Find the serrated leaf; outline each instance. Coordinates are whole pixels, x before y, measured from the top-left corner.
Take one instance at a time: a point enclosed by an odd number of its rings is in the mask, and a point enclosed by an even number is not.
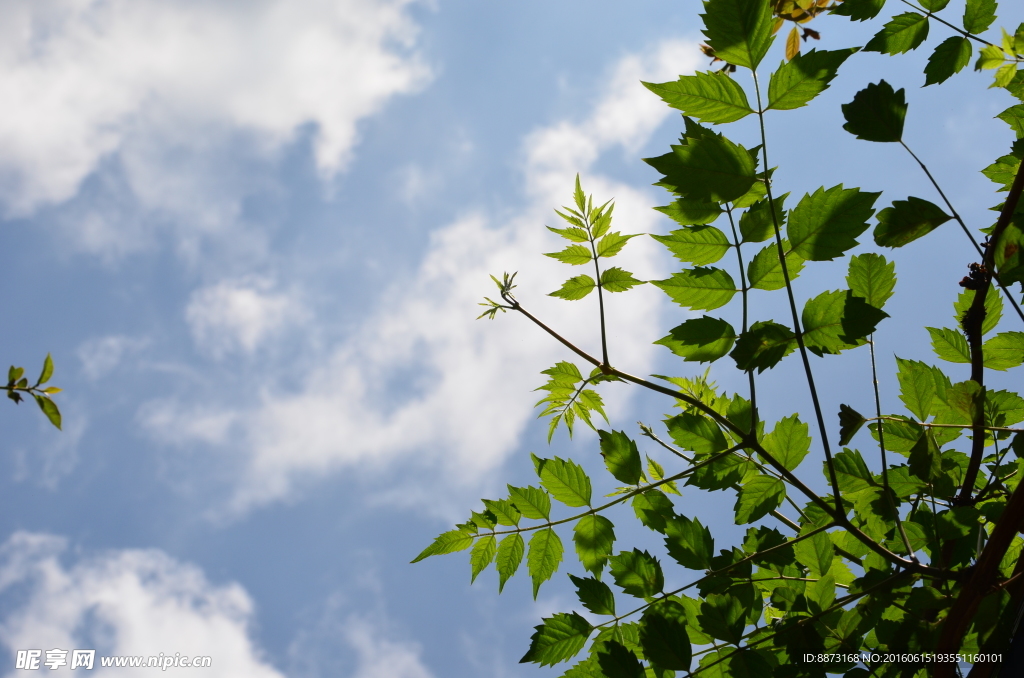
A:
[[[1014,131],[1018,138],[1024,137],[1024,104],[1018,104],[1005,110],[995,117],[1007,123]]]
[[[666,522],[665,529],[665,543],[669,555],[681,565],[687,568],[697,570],[707,570],[711,565],[711,560],[714,550],[714,541],[709,529],[702,524],[696,518],[692,520],[684,516],[675,516]]]
[[[631,502],[635,514],[642,524],[652,530],[664,533],[666,522],[675,516],[673,503],[664,492],[658,489],[647,489],[641,493],[634,495]]]
[[[980,50],[979,56],[975,64],[975,70],[987,70],[999,68],[1005,63],[1006,57],[1002,50],[997,45],[988,45]]]
[[[679,195],[702,202],[724,202],[733,200],[745,194],[755,182],[756,165],[755,160],[746,149],[718,134],[696,138],[687,138],[687,145],[672,145],[672,153],[644,160],[665,175],[660,183]]]
[[[1024,282],[1024,232],[1015,221],[1011,221],[1000,237],[995,248],[994,259],[999,279],[1005,286],[1015,282]]]
[[[780,420],[771,432],[763,438],[762,445],[771,456],[789,471],[795,470],[810,450],[811,439],[808,433],[809,429],[806,423],[801,422],[798,415],[794,414]]]
[[[530,486],[521,488],[508,485],[511,502],[523,515],[530,519],[537,519],[548,520],[550,516],[550,497],[546,492],[538,488]]]
[[[931,343],[933,350],[940,359],[956,363],[971,363],[970,350],[966,338],[960,332],[946,328],[940,329],[928,327],[927,329],[931,337]]]
[[[554,459],[542,459],[538,473],[541,480],[541,485],[557,500],[571,507],[589,506],[591,497],[591,483],[589,478],[582,468],[571,460],[563,460],[556,456]]]
[[[1024,362],[1024,332],[1001,332],[983,343],[984,366],[988,368],[998,370],[1004,370],[1019,366]],[[994,290],[990,290],[988,296],[996,296]]]
[[[841,452],[835,455],[833,461],[836,474],[843,495],[877,487],[872,475],[859,451],[846,448]],[[828,477],[827,463],[824,472]]]
[[[896,281],[894,273],[896,263],[887,261],[884,256],[873,253],[864,253],[851,258],[846,280],[849,287],[854,296],[861,297],[872,307],[881,309],[893,293]]]
[[[865,45],[864,50],[879,52],[892,55],[905,53],[917,48],[927,38],[929,27],[928,17],[916,12],[907,12],[894,17]]]
[[[745,93],[742,87],[726,73],[720,71],[703,73],[699,72],[689,76],[680,76],[677,81],[658,84],[643,82],[642,84],[660,97],[671,107],[703,122],[716,124],[734,122],[754,112],[750,107]]]
[[[631,273],[618,267],[610,267],[601,273],[600,280],[601,287],[606,291],[611,292],[623,292],[628,290],[637,285],[643,284],[643,282],[634,278]]]
[[[735,342],[736,334],[731,325],[725,321],[707,316],[689,320],[671,330],[670,334],[653,343],[666,346],[675,354],[687,361],[696,362],[712,362],[728,354]]]
[[[749,286],[754,289],[773,290],[783,289],[786,285],[786,280],[783,271],[776,243],[769,243],[752,258],[747,269],[747,277]],[[785,254],[786,268],[790,281],[798,277],[804,266],[804,260],[800,255],[793,251],[788,240],[782,239],[782,247]]]
[[[939,479],[943,475],[941,453],[930,430],[926,430],[917,443],[911,448],[909,458],[909,470],[914,476],[927,483],[931,483]]]
[[[519,511],[511,502],[504,500],[490,500],[484,499],[483,502],[486,508],[496,517],[498,524],[506,526],[513,526],[518,525],[521,515]]]
[[[491,563],[494,557],[496,550],[496,538],[492,535],[488,535],[478,539],[474,545],[470,555],[471,573],[471,583],[474,582],[479,573]]]
[[[874,213],[873,204],[880,194],[876,192],[863,192],[856,188],[846,189],[840,184],[829,189],[820,188],[812,194],[807,194],[790,213],[787,228],[787,235],[794,251],[806,260],[821,261],[833,260],[858,244],[857,237],[867,229],[867,221]]]
[[[416,563],[430,556],[447,554],[463,550],[469,548],[474,543],[474,536],[464,531],[456,529],[445,532],[437,537],[432,544],[422,551],[411,563]]]
[[[635,548],[631,551],[624,551],[610,558],[609,563],[610,572],[618,586],[622,588],[625,593],[640,598],[650,598],[661,592],[664,586],[664,580],[662,570],[658,560],[646,552]]]
[[[812,536],[792,544],[797,561],[808,569],[813,577],[821,577],[828,573],[832,565],[834,554],[834,547],[826,532],[818,532]],[[801,536],[810,529],[815,529],[806,527],[801,532]]]
[[[982,322],[982,335],[986,334],[997,326],[1002,315],[1003,307],[1002,297],[997,293],[986,294],[984,304],[985,316]],[[954,303],[954,319],[957,323],[961,323],[964,316],[973,303],[976,292],[973,290],[963,289]]]
[[[593,514],[582,516],[574,528],[574,539],[577,555],[581,563],[586,570],[599,575],[611,553],[615,538],[613,523],[604,516]]]
[[[581,603],[594,614],[615,616],[615,601],[613,592],[607,584],[594,578],[580,578],[570,574],[569,576],[577,589],[577,595]]]
[[[645,678],[645,672],[643,666],[632,651],[617,641],[610,641],[603,644],[601,648],[597,653],[597,662],[600,668],[599,678]]]
[[[537,626],[531,640],[530,648],[519,663],[533,662],[545,666],[557,664],[578,654],[585,644],[594,627],[578,614],[574,613],[559,613],[549,618],[543,619],[543,624]]]
[[[847,121],[843,128],[858,138],[878,142],[901,142],[907,106],[904,89],[896,91],[884,80],[876,84],[870,84],[864,89],[858,92],[851,103],[842,105],[842,112]]]
[[[574,265],[580,265],[589,263],[592,259],[592,254],[589,248],[582,245],[570,245],[560,252],[548,253],[544,255],[553,258],[563,263]]]
[[[784,226],[786,214],[783,205],[789,193],[774,197],[774,217],[770,210],[767,198],[755,202],[740,216],[739,225],[742,238],[742,242],[763,242],[774,236],[774,229],[776,222],[780,229]]]
[[[970,61],[972,54],[972,47],[969,39],[956,36],[952,36],[938,45],[930,57],[924,71],[926,78],[925,86],[942,83],[956,73],[960,72]]]
[[[964,28],[968,33],[979,34],[987,30],[996,19],[996,9],[997,5],[996,0],[967,0],[963,21]]]
[[[635,442],[622,431],[614,431],[610,432],[599,430],[600,446],[601,454],[610,473],[618,480],[629,485],[636,485],[639,481],[642,474],[642,461]]]
[[[998,87],[1003,88],[1008,87],[1016,75],[1017,71],[1017,65],[1013,61],[998,68],[993,80],[993,83],[989,85],[989,89]]]
[[[878,215],[878,224],[874,230],[874,238],[877,245],[888,247],[901,247],[925,235],[952,218],[936,205],[926,200],[910,197],[905,201],[894,201],[893,205],[880,211]]]
[[[620,232],[611,232],[604,235],[598,242],[596,248],[599,257],[608,258],[615,256],[619,253],[630,239],[639,235],[637,234],[623,236]]]
[[[588,275],[581,275],[568,279],[560,289],[547,295],[568,300],[578,300],[587,296],[596,286],[594,279]]]
[[[757,369],[759,373],[773,367],[796,348],[795,334],[788,328],[772,321],[760,321],[753,324],[748,332],[741,334],[730,356],[735,360],[739,369],[746,371]]]
[[[767,0],[709,0],[703,5],[706,13],[701,15],[705,26],[703,33],[707,37],[708,45],[714,50],[716,57],[728,63],[755,70],[772,43],[772,14]]]
[[[931,367],[920,361],[905,360],[897,357],[898,374],[897,375],[901,391],[900,398],[911,413],[921,421],[925,421],[931,413],[932,404],[936,397],[936,389]]]
[[[932,12],[937,12],[945,8],[948,4],[950,0],[921,0],[920,4],[925,9]]]
[[[675,601],[667,600],[655,606],[650,607],[644,612],[640,634],[640,643],[646,658],[653,665],[661,669],[671,671],[689,671],[692,655],[692,649],[686,627],[687,621],[685,608]]]
[[[654,208],[668,216],[682,226],[699,225],[709,224],[717,219],[724,210],[715,202],[703,202],[686,198],[680,198],[668,205]]]
[[[683,262],[701,266],[717,262],[731,247],[729,240],[721,230],[712,226],[694,226],[673,231],[667,236],[652,235],[653,238],[660,242],[678,259]]]
[[[884,5],[885,0],[846,0],[831,10],[831,14],[846,16],[855,21],[863,21],[874,18],[880,12]]]
[[[585,228],[576,226],[565,228],[558,228],[547,226],[549,230],[572,242],[579,243],[589,242],[590,238]],[[571,218],[557,210],[555,211],[564,218],[569,219]],[[573,222],[583,223],[582,221],[572,217]]]
[[[740,487],[737,499],[734,508],[736,524],[740,525],[755,522],[780,506],[786,495],[785,485],[781,480],[767,475],[759,475],[749,480]]]
[[[768,92],[768,109],[787,110],[801,107],[829,87],[829,83],[836,77],[839,68],[846,59],[858,50],[854,48],[832,51],[818,51],[814,50],[792,57],[790,61],[782,63],[777,71],[771,75]]]
[[[737,645],[741,640],[745,617],[745,609],[740,599],[736,595],[727,594],[709,594],[700,605],[700,613],[698,617],[701,629],[710,636]]]
[[[725,450],[728,446],[725,436],[717,424],[707,417],[695,413],[685,412],[665,421],[670,435],[676,444],[685,450],[691,450],[700,455],[710,455]]]
[[[522,560],[525,550],[523,537],[518,532],[504,537],[498,545],[495,562],[496,568],[499,574],[499,594],[503,589],[505,582],[515,574]]]
[[[841,291],[823,292],[806,303],[803,310],[801,320],[803,326],[805,347],[817,355],[834,354],[865,344],[865,338],[875,331],[878,322],[887,317],[886,313],[867,304],[862,298],[854,296],[849,290]]]
[[[840,437],[839,444],[844,445],[848,444],[859,430],[867,421],[861,414],[849,406],[841,403],[838,415],[840,422]]]
[[[528,567],[533,583],[533,596],[535,601],[541,584],[550,578],[558,568],[563,556],[563,548],[561,540],[555,531],[550,527],[537,531],[530,541],[527,561]]]
[[[713,267],[697,267],[676,273],[666,280],[652,281],[653,284],[663,290],[673,301],[681,306],[695,310],[713,310],[727,304],[738,290],[733,279],[725,270]]]

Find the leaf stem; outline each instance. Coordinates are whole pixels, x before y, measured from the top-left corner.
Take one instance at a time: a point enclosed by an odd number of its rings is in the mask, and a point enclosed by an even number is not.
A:
[[[930,11],[924,9],[915,5],[907,0],[901,0],[903,4],[907,5],[927,18],[931,18],[944,25],[950,28],[961,35],[965,38],[971,39],[987,46],[993,46],[991,43],[952,24],[939,17]]]

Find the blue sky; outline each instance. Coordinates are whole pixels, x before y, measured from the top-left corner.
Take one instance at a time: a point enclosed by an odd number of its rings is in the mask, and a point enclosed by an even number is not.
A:
[[[681,119],[639,85],[702,69],[697,1],[625,3],[362,0],[3,0],[0,8],[0,217],[3,221],[4,361],[35,371],[51,351],[65,428],[59,433],[28,405],[0,407],[0,671],[9,674],[16,649],[97,647],[101,654],[210,654],[218,676],[397,678],[558,675],[560,671],[516,664],[538,619],[575,603],[561,571],[534,604],[522,575],[499,598],[492,570],[470,587],[466,554],[407,564],[436,535],[509,484],[530,483],[529,453],[572,455],[597,472],[594,435],[557,436],[549,449],[531,407],[542,369],[569,356],[520,317],[476,322],[477,302],[494,289],[487,274],[519,270],[519,299],[587,346],[596,346],[594,308],[547,298],[567,273],[540,253],[556,249],[553,208],[568,202],[576,172],[598,199],[616,198],[616,226],[626,232],[667,232],[669,221],[649,208],[666,202],[642,157],[661,154],[681,130]],[[971,225],[991,224],[992,185],[976,171],[1007,151],[1013,133],[993,116],[1012,103],[1006,92],[987,90],[989,75],[966,73],[942,88],[921,88],[925,48],[899,59],[857,54],[813,107],[768,118],[776,183],[795,196],[838,183],[886,192],[878,207],[911,194],[937,201],[921,172],[899,148],[857,141],[841,130],[840,105],[881,75],[909,92],[908,139]],[[922,325],[952,326],[951,305],[970,257],[962,234],[949,225],[896,257],[902,283],[878,342],[890,411],[901,411],[892,389],[892,354],[932,361]],[[647,285],[611,302],[613,361],[633,373],[692,374],[699,371],[651,343],[688,316]],[[816,363],[830,412],[843,402],[870,404],[862,351]],[[671,404],[621,387],[605,393],[613,427],[635,431],[634,421],[656,422]],[[674,263],[648,239],[634,239],[621,258],[643,280],[666,277]],[[781,395],[765,405],[764,418],[784,416],[805,406],[788,364],[763,377]],[[704,517],[728,540],[731,500],[692,493],[680,499],[680,511]],[[815,21],[823,49],[863,45],[872,29],[828,17]],[[842,285],[844,266],[801,277],[805,296]],[[742,383],[726,365],[713,376],[730,391]],[[629,527],[624,515],[619,539],[658,544]],[[752,120],[727,133],[754,146]],[[1000,21],[1012,27],[1024,18],[1014,7]],[[947,37],[937,24],[928,45]]]

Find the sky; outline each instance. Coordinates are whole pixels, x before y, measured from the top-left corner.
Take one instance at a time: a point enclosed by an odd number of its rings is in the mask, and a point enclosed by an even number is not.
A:
[[[683,128],[681,118],[640,85],[708,68],[694,0],[624,3],[439,0],[0,0],[0,213],[4,331],[0,359],[35,374],[50,352],[64,429],[56,431],[30,403],[0,409],[0,675],[13,675],[17,650],[95,648],[99,655],[210,655],[215,676],[234,677],[442,678],[556,676],[562,670],[517,664],[540,617],[575,607],[566,564],[533,602],[524,572],[499,595],[493,569],[471,585],[466,553],[408,564],[435,536],[511,485],[534,483],[529,453],[578,459],[607,493],[593,432],[557,433],[550,447],[533,408],[542,370],[570,355],[521,316],[476,321],[479,301],[495,292],[488,275],[516,271],[522,303],[591,351],[599,345],[594,304],[548,298],[570,272],[541,253],[558,250],[553,209],[569,202],[576,173],[597,200],[616,199],[615,227],[627,233],[667,233],[673,225],[652,207],[668,202],[643,158],[664,153]],[[994,116],[1013,102],[1005,92],[987,89],[990,75],[966,72],[943,87],[921,88],[928,48],[948,36],[937,24],[925,48],[899,58],[856,54],[814,106],[767,118],[776,185],[795,196],[840,183],[885,192],[877,206],[912,195],[938,201],[922,173],[901,148],[856,140],[841,129],[840,105],[880,77],[908,91],[907,143],[923,158],[969,225],[989,226],[998,196],[979,170],[1007,151],[1013,132]],[[952,326],[952,303],[971,257],[962,234],[949,224],[895,256],[901,283],[878,337],[885,410],[903,412],[893,390],[894,356],[932,361],[923,325]],[[696,375],[704,370],[651,343],[691,315],[649,284],[608,301],[612,362],[634,374]],[[843,401],[871,410],[864,351],[814,362],[830,413]],[[672,404],[625,386],[604,390],[611,427],[635,434],[637,420],[656,425]],[[792,359],[763,377],[765,420],[807,407]],[[740,532],[729,516],[732,499],[685,490],[676,510],[709,522],[723,546]],[[620,263],[645,281],[669,276],[674,261],[649,238],[635,238]],[[872,27],[827,17],[814,21],[825,50],[865,44]],[[845,265],[801,276],[798,294],[842,287]],[[620,541],[661,548],[621,514]],[[724,361],[711,373],[726,390],[742,389],[742,376]],[[754,122],[749,119],[726,130],[737,142],[756,145]],[[757,313],[784,318],[774,297],[754,300]],[[1024,15],[1010,7],[1000,23],[1015,27]],[[155,675],[155,669],[121,669],[110,675]],[[782,60],[779,43],[763,68]]]

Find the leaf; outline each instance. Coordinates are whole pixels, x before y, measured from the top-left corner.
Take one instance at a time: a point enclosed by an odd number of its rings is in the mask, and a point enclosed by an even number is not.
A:
[[[880,194],[876,192],[861,192],[858,188],[846,189],[840,184],[829,189],[820,188],[812,194],[807,194],[790,213],[787,228],[787,235],[794,251],[805,259],[816,261],[832,260],[858,244],[857,237],[867,229],[867,221],[874,213],[873,204]]]
[[[1013,129],[1016,134],[1017,138],[1024,137],[1024,104],[1018,104],[1007,109],[996,116],[999,119],[1007,123]],[[1024,51],[1024,45],[1021,50]]]
[[[665,175],[660,183],[677,194],[703,202],[720,202],[731,201],[744,195],[754,183],[756,166],[755,160],[746,149],[717,134],[697,138],[687,138],[687,145],[672,145],[672,153],[644,160]]]
[[[723,320],[706,316],[689,320],[671,330],[669,335],[653,343],[666,346],[675,354],[690,362],[712,362],[728,354],[735,342],[736,334],[731,325]]]
[[[443,533],[436,538],[434,542],[420,553],[411,563],[416,563],[430,556],[447,554],[463,550],[470,547],[474,541],[474,535],[461,530],[455,529]]]
[[[840,422],[840,436],[839,445],[847,445],[867,420],[857,411],[845,404],[841,404],[839,413],[838,414]]]
[[[945,8],[948,4],[950,0],[921,0],[920,4],[925,9],[932,12],[937,12]]]
[[[596,284],[592,277],[586,275],[581,275],[568,279],[560,289],[547,295],[568,300],[578,300],[584,298],[595,288]]]
[[[1000,191],[1009,191],[1021,164],[1021,160],[1011,155],[1007,155],[1000,158],[980,172],[997,184],[1001,185]]]
[[[966,339],[962,333],[946,328],[940,329],[928,327],[927,329],[931,337],[931,342],[933,350],[940,359],[956,363],[971,363],[970,351]]]
[[[552,528],[548,527],[538,531],[530,540],[527,561],[528,567],[533,583],[533,596],[535,601],[541,584],[552,576],[557,569],[563,554],[563,548],[561,540],[557,534]]]
[[[909,462],[909,469],[912,474],[926,483],[931,483],[937,480],[943,475],[941,453],[930,430],[927,430],[920,438],[910,451]]]
[[[705,28],[703,32],[716,57],[728,63],[755,70],[772,43],[772,14],[767,0],[708,0],[704,5],[705,13],[700,16],[704,21]]]
[[[517,509],[525,516],[530,519],[548,520],[550,516],[550,496],[541,489],[530,486],[522,488],[508,485],[510,500]]]
[[[486,508],[496,517],[498,524],[506,526],[513,526],[517,525],[520,519],[521,515],[517,508],[510,502],[505,500],[485,500],[483,502]]]
[[[570,574],[569,576],[577,589],[577,595],[580,601],[587,609],[596,614],[603,615],[615,615],[615,601],[613,592],[607,584],[594,578],[580,578]]]
[[[604,516],[593,514],[587,514],[578,521],[574,529],[574,540],[577,555],[581,563],[586,570],[599,575],[611,553],[615,538],[612,522]]]
[[[809,452],[811,441],[807,424],[800,422],[799,415],[795,414],[784,418],[777,423],[772,432],[764,437],[762,444],[766,451],[788,471],[794,471]]]
[[[522,560],[524,552],[524,540],[520,533],[515,533],[503,538],[498,545],[496,556],[496,569],[499,574],[499,593],[501,592],[506,581],[515,574]]]
[[[897,357],[898,374],[897,375],[901,391],[900,398],[911,413],[921,421],[925,421],[931,413],[932,404],[936,397],[936,389],[931,367],[920,361],[905,360]]]
[[[709,202],[703,202],[686,198],[679,198],[671,204],[654,208],[668,216],[682,226],[711,224],[724,211],[717,203]]]
[[[727,449],[728,444],[724,435],[718,425],[707,417],[695,413],[685,412],[665,421],[670,435],[676,443],[685,450],[693,451],[701,455],[710,455]]]
[[[596,248],[598,257],[607,258],[613,257],[619,253],[630,239],[638,236],[640,234],[635,234],[623,236],[620,232],[612,232],[604,235],[598,242]]]
[[[544,255],[553,258],[563,263],[574,265],[580,265],[589,263],[593,258],[590,250],[586,247],[582,245],[570,245],[560,252],[548,253]]]
[[[748,265],[747,274],[749,286],[755,289],[776,290],[786,287],[786,283],[776,243],[769,243],[754,256]],[[804,260],[800,255],[793,251],[788,240],[782,239],[782,248],[786,253],[786,271],[791,281],[798,276],[804,265]]]
[[[557,457],[553,459],[542,459],[538,473],[541,480],[541,485],[557,500],[571,507],[589,506],[591,498],[591,483],[589,478],[581,467],[571,460],[563,460]]]
[[[675,516],[673,503],[664,492],[658,489],[648,489],[633,496],[631,503],[637,517],[646,528],[663,533],[667,522]]]
[[[1000,68],[1004,63],[1006,59],[1005,55],[1001,49],[995,45],[988,45],[980,50],[979,56],[975,65],[975,70],[986,70]]]
[[[712,226],[695,226],[673,231],[667,236],[651,235],[654,239],[663,244],[675,257],[681,261],[699,266],[710,264],[720,260],[731,247],[728,239],[722,231]]]
[[[851,258],[846,282],[854,296],[864,298],[867,304],[878,309],[882,308],[887,300],[892,296],[896,281],[894,273],[896,263],[887,261],[884,256],[873,253],[864,253]]]
[[[842,112],[847,121],[843,128],[860,139],[878,142],[901,142],[907,106],[903,89],[894,92],[892,86],[882,79],[878,84],[870,84],[864,89],[858,92],[851,103],[842,105]]]
[[[834,354],[864,344],[864,338],[874,332],[877,325],[887,314],[867,304],[863,298],[854,296],[849,290],[824,292],[805,303],[801,320],[804,330],[804,343],[808,349],[817,355]]]
[[[681,306],[695,310],[712,310],[727,304],[738,290],[732,278],[725,270],[712,267],[697,267],[676,273],[666,280],[652,281],[653,284],[663,290],[673,301]]]
[[[785,221],[785,212],[783,204],[789,193],[774,198],[774,217],[770,210],[767,198],[754,202],[747,211],[741,215],[739,222],[740,231],[742,236],[742,242],[762,242],[774,236],[774,229],[776,222],[781,230]]]
[[[626,291],[637,285],[643,284],[643,282],[634,278],[631,273],[618,267],[610,267],[601,273],[600,280],[601,287],[606,291],[611,292],[621,292]]]
[[[543,620],[543,624],[535,627],[536,630],[532,637],[530,647],[519,663],[533,662],[544,666],[557,664],[574,656],[583,648],[593,628],[589,622],[578,614],[574,612],[567,614],[562,612]]]
[[[656,461],[647,455],[647,472],[653,482],[657,482],[662,481],[665,477],[665,473],[663,467]],[[675,481],[668,481],[659,486],[664,492],[682,496],[678,490]]]
[[[753,324],[748,332],[741,334],[730,356],[735,360],[739,369],[746,371],[757,369],[759,373],[773,367],[796,348],[795,334],[788,328],[772,321],[760,321]]]
[[[796,54],[790,61],[782,63],[777,71],[771,75],[768,92],[768,104],[767,109],[788,110],[801,107],[829,87],[829,83],[836,77],[839,68],[845,60],[859,49],[849,48],[844,50],[826,51],[812,50],[803,54]]]
[[[715,124],[734,122],[754,112],[750,107],[745,93],[742,87],[726,73],[720,72],[698,72],[691,76],[680,76],[677,81],[658,84],[643,82],[642,84],[660,97],[666,104],[702,122]]]
[[[34,394],[34,397],[40,409],[48,419],[52,425],[61,430],[62,424],[61,414],[56,404],[47,396]]]
[[[711,559],[714,549],[714,541],[709,529],[702,524],[696,518],[692,520],[684,516],[675,516],[666,522],[665,529],[665,542],[669,555],[685,568],[700,570],[708,569],[711,565]]]
[[[863,21],[874,18],[881,10],[886,0],[846,0],[831,10],[831,14],[846,16],[856,21]]]
[[[1024,282],[1024,232],[1016,222],[1012,221],[1005,229],[996,244],[994,259],[999,279],[1005,286],[1015,282]]]
[[[609,471],[617,480],[628,485],[634,485],[638,483],[642,474],[642,461],[635,442],[622,431],[608,431],[599,430],[601,456],[604,458],[605,464]]]
[[[907,12],[894,17],[865,45],[864,50],[879,52],[892,55],[905,53],[917,48],[927,38],[929,26],[928,18],[916,12]]]
[[[731,594],[709,594],[700,605],[700,613],[698,617],[701,629],[710,636],[736,645],[740,642],[744,626],[745,610],[739,598]]]
[[[834,547],[826,532],[822,531],[800,541],[793,543],[793,547],[797,561],[808,569],[813,577],[822,577],[829,571],[832,565],[834,554]],[[812,528],[805,527],[801,532],[801,536],[807,532]]]
[[[901,247],[925,235],[952,218],[936,205],[926,200],[910,197],[905,201],[894,201],[893,205],[880,211],[878,215],[878,224],[873,232],[876,245],[888,247]]]
[[[765,475],[759,475],[744,483],[740,488],[734,510],[736,524],[740,525],[755,522],[777,508],[782,502],[786,496],[785,484],[779,479]]]
[[[986,294],[984,304],[985,316],[982,322],[982,335],[986,334],[996,327],[1002,315],[1003,307],[1002,297],[997,293]],[[973,303],[976,294],[975,290],[963,289],[954,304],[954,319],[957,323],[961,323],[964,316]]]
[[[479,573],[491,563],[494,557],[496,549],[496,539],[494,535],[487,535],[477,540],[473,547],[470,557],[471,568],[472,570],[471,583],[474,582]]]
[[[980,34],[989,28],[996,18],[996,10],[997,4],[996,0],[967,0],[963,20],[964,29],[969,33],[976,34]]]
[[[926,77],[925,86],[942,83],[956,73],[960,72],[970,61],[972,54],[972,48],[970,39],[956,36],[952,36],[939,44],[929,58],[924,70]]]
[[[617,641],[609,641],[597,652],[597,659],[600,669],[600,673],[595,675],[595,678],[645,678],[644,668],[634,653]]]
[[[54,368],[52,358],[49,352],[44,360],[43,367],[39,378],[36,383],[36,387],[48,382],[52,375]]]
[[[834,456],[833,463],[839,485],[844,496],[848,493],[855,493],[878,486],[859,451],[846,448]],[[823,472],[828,476],[827,463]]]
[[[1024,332],[1001,332],[983,343],[984,366],[988,368],[998,370],[1004,370],[1019,366],[1024,362]],[[990,290],[988,296],[996,296],[994,290]]]
[[[666,600],[658,605],[650,607],[644,612],[640,634],[640,641],[645,657],[654,665],[662,669],[672,671],[689,671],[692,655],[692,650],[686,627],[686,609],[674,600]]]
[[[662,570],[658,561],[647,552],[634,548],[633,551],[624,551],[609,559],[610,572],[618,586],[622,588],[625,593],[640,598],[650,598],[661,592],[664,586],[664,580]]]

